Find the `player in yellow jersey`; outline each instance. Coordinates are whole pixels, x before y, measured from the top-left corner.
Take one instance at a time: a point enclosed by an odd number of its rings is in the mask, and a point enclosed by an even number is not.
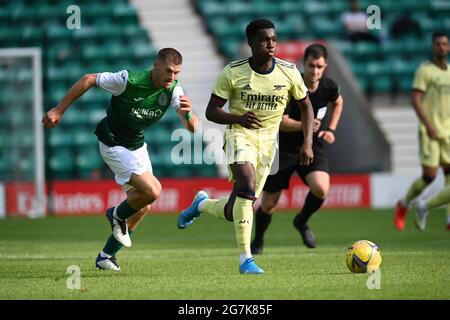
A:
[[[230,175],[234,182],[234,188],[229,198],[221,199],[209,199],[207,194],[203,191],[198,192],[191,206],[179,214],[176,225],[181,229],[185,228],[202,213],[208,213],[220,218],[233,221],[239,250],[239,271],[243,274],[259,274],[264,272],[253,260],[250,247],[253,213],[252,205],[259,195],[271,170],[272,163],[275,155],[277,134],[284,110],[291,97],[296,100],[302,115],[303,130],[305,138],[300,153],[300,164],[309,165],[313,160],[312,142],[313,120],[313,111],[308,96],[307,89],[299,72],[295,65],[274,57],[277,44],[275,25],[270,21],[262,18],[251,22],[246,29],[247,41],[251,49],[252,57],[229,63],[218,77],[206,111],[206,118],[215,123],[227,125],[224,148]],[[229,100],[229,112],[224,111],[222,107]]]
[[[405,225],[405,219],[410,203],[416,210],[416,226],[421,230],[425,229],[428,210],[447,204],[447,230],[450,230],[450,110],[450,72],[447,60],[449,49],[448,36],[444,33],[434,33],[432,37],[432,47],[433,59],[424,63],[417,69],[413,84],[412,103],[420,122],[419,131],[420,158],[422,166],[422,177],[416,179],[410,187],[405,198],[397,202],[394,218],[394,222],[398,230],[403,230]],[[438,167],[442,167],[445,175],[446,187],[436,195],[426,201],[418,198],[422,191],[435,179]]]

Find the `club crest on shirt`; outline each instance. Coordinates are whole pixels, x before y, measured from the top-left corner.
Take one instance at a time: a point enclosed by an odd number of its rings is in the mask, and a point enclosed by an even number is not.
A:
[[[164,92],[162,92],[159,96],[157,102],[160,106],[164,106],[167,105],[168,101],[168,97],[166,93]]]
[[[274,85],[274,90],[280,91],[281,90],[285,87],[287,86],[285,85]]]

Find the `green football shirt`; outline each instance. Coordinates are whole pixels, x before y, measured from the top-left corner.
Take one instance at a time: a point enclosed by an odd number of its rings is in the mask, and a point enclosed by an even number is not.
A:
[[[112,94],[111,102],[106,109],[107,116],[98,123],[95,132],[99,140],[108,146],[122,146],[134,151],[144,145],[144,129],[157,122],[162,117],[169,107],[179,108],[179,97],[184,94],[179,82],[175,80],[169,89],[161,88],[155,88],[151,81],[150,70],[138,71],[131,71],[123,70],[116,73],[105,72],[97,74],[96,85]]]

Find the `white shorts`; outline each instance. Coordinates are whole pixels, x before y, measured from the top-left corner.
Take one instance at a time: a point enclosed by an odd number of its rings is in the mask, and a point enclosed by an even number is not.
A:
[[[129,182],[132,174],[140,175],[147,171],[153,174],[152,167],[148,152],[146,143],[139,149],[132,151],[124,147],[120,146],[109,147],[103,143],[99,141],[99,147],[100,153],[104,161],[115,174],[115,180],[117,184],[121,185],[126,192],[134,187],[127,183]]]

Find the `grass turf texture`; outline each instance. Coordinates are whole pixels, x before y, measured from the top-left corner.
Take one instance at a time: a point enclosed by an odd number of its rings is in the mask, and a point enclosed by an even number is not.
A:
[[[121,250],[117,256],[122,272],[99,271],[94,268],[94,260],[110,231],[105,217],[82,217],[50,218],[34,220],[22,219],[0,220],[0,299],[241,299],[448,299],[450,295],[448,283],[450,276],[450,233],[444,229],[445,215],[443,211],[432,212],[429,217],[427,230],[421,233],[414,228],[412,213],[408,218],[407,228],[402,232],[397,232],[391,223],[392,211],[358,210],[326,210],[314,216],[310,224],[318,239],[318,249],[308,249],[302,245],[299,235],[292,226],[293,213],[279,213],[274,216],[272,224],[266,235],[264,254],[256,257],[257,262],[267,273],[263,275],[239,275],[238,270],[238,257],[232,224],[204,215],[186,230],[176,229],[176,215],[160,216],[147,216],[133,235],[133,247]],[[368,274],[350,274],[345,263],[346,248],[360,238],[371,240],[381,247],[383,258],[381,269],[381,290],[369,290],[366,285]],[[81,270],[81,290],[68,290],[65,283],[70,275],[65,272],[69,265],[78,265]]]

